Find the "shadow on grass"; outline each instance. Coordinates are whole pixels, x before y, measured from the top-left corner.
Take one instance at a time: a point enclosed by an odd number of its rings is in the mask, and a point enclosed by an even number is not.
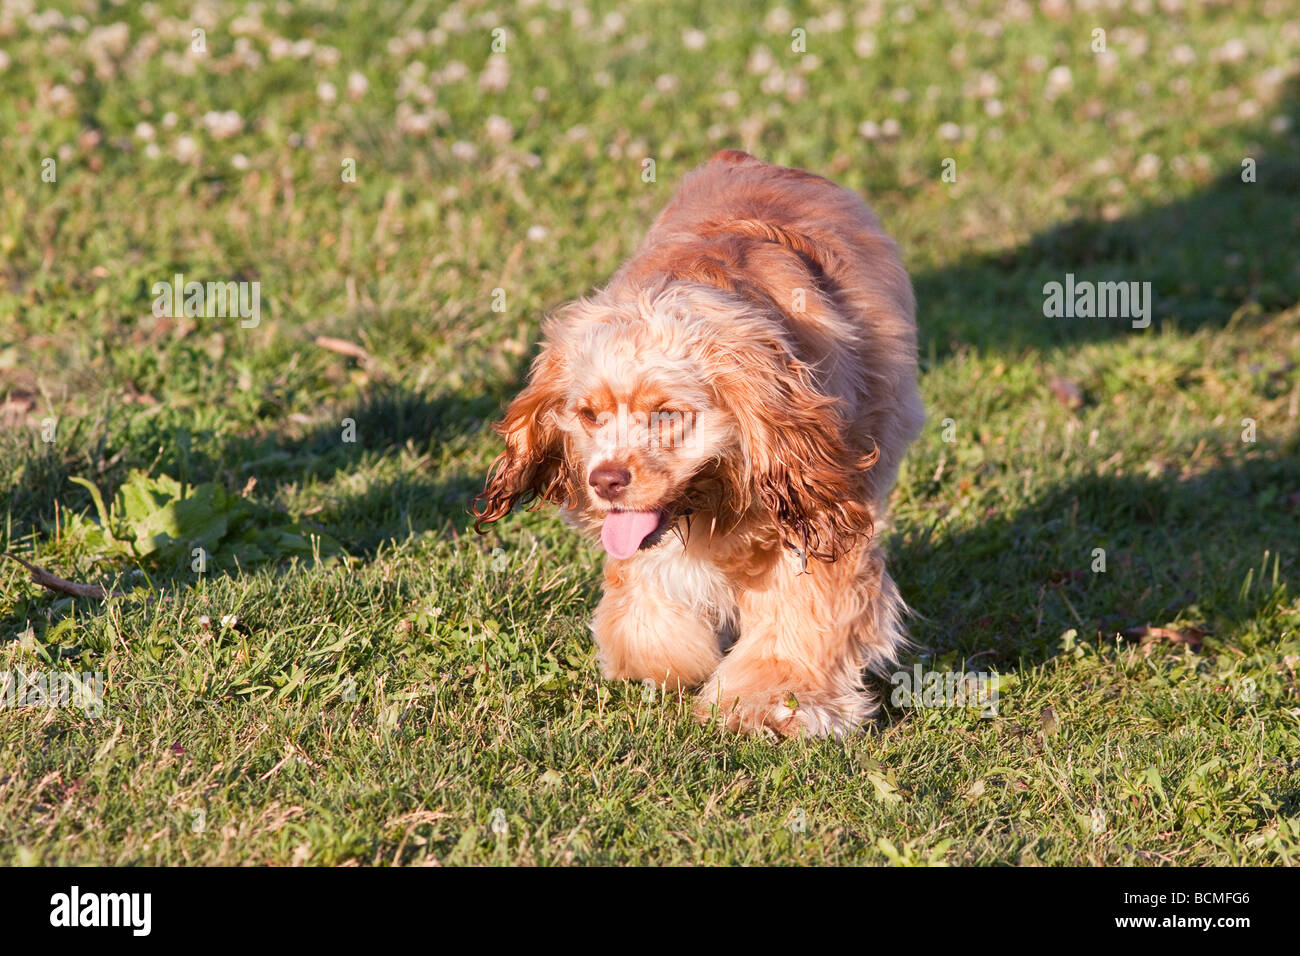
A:
[[[1272,576],[1276,559],[1278,581],[1293,596],[1300,584],[1296,549],[1300,534],[1300,448],[1258,448],[1240,463],[1212,469],[1191,478],[1082,475],[1014,514],[984,517],[972,528],[951,534],[920,534],[891,548],[893,574],[918,614],[909,627],[923,654],[976,657],[979,663],[1013,666],[1023,661],[1039,662],[1059,652],[1062,632],[1074,628],[1083,642],[1141,625],[1163,626],[1177,621],[1214,630],[1252,619],[1273,589]],[[1105,572],[1095,572],[1096,549],[1104,550]],[[1206,618],[1201,606],[1217,608],[1218,618]],[[1252,585],[1243,596],[1242,587],[1252,568]]]
[[[1244,159],[1254,160],[1254,182],[1244,182],[1242,168],[1228,169],[1195,195],[1113,221],[1082,217],[1051,228],[1017,249],[983,255],[914,277],[919,308],[923,354],[935,361],[961,347],[1014,354],[1027,347],[1046,348],[1095,341],[1122,335],[1153,334],[1162,323],[1173,322],[1183,330],[1225,322],[1245,303],[1254,303],[1265,313],[1285,309],[1300,299],[1300,156],[1293,131],[1300,128],[1300,82],[1291,82],[1276,109],[1291,120],[1291,132],[1275,133],[1254,126],[1245,131],[1255,145]],[[1138,330],[1125,319],[1048,318],[1044,314],[1044,283],[1064,282],[1068,273],[1080,280],[1150,282],[1155,301],[1150,329]]]
[[[321,509],[310,517],[345,544],[352,554],[369,557],[381,543],[430,529],[462,534],[468,524],[467,503],[480,485],[482,477],[447,468],[439,461],[449,444],[466,445],[491,424],[507,394],[505,386],[471,395],[418,393],[396,385],[379,385],[356,402],[335,409],[326,422],[299,436],[270,435],[251,443],[235,443],[221,453],[233,475],[256,475],[261,493],[273,494],[286,485],[334,484],[323,493]]]
[[[458,537],[470,527],[469,501],[482,486],[483,475],[445,465],[446,452],[467,447],[494,421],[510,387],[502,383],[473,394],[426,394],[392,384],[377,385],[356,402],[333,409],[325,422],[297,435],[275,434],[233,442],[221,449],[220,460],[227,475],[237,483],[256,475],[259,494],[273,495],[288,486],[322,485],[321,504],[307,519],[343,543],[349,553],[369,560],[382,544],[431,530]]]

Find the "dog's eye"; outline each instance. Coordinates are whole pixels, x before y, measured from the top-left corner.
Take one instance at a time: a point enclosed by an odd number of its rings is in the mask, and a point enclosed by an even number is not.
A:
[[[586,424],[593,425],[597,423],[597,416],[593,409],[589,408],[584,408],[579,411],[579,416]]]

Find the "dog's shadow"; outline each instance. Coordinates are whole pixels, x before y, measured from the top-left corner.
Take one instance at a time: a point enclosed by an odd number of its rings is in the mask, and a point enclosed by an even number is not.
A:
[[[894,575],[916,614],[908,625],[920,653],[933,660],[1006,668],[1040,662],[1060,652],[1064,632],[1074,629],[1080,642],[1114,638],[1115,633],[1147,625],[1186,624],[1214,632],[1247,622],[1274,593],[1274,579],[1294,594],[1300,578],[1294,550],[1300,534],[1300,476],[1300,458],[1293,451],[1263,447],[1237,463],[1214,468],[1190,478],[1083,475],[1013,513],[993,515],[956,534],[924,531],[896,538],[889,550]],[[1206,619],[1200,606],[1216,608],[1216,617]]]

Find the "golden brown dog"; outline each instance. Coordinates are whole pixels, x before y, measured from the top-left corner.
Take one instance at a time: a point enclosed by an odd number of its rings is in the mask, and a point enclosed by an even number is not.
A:
[[[840,734],[857,727],[876,706],[863,684],[864,669],[891,665],[903,643],[903,604],[877,543],[902,455],[924,421],[918,390],[913,292],[896,247],[858,196],[820,177],[727,149],[687,176],[637,251],[602,290],[563,307],[544,325],[544,345],[526,385],[497,427],[506,444],[478,501],[476,529],[507,514],[517,502],[536,499],[558,503],[570,524],[598,536],[607,551],[604,594],[591,623],[605,677],[700,688],[695,713],[738,730]]]

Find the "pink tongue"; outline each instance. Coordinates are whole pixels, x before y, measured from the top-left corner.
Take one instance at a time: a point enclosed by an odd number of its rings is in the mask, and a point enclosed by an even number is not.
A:
[[[608,554],[618,559],[626,559],[632,556],[639,548],[641,544],[657,527],[660,519],[660,512],[656,511],[611,511],[604,520],[601,534],[602,542]]]

